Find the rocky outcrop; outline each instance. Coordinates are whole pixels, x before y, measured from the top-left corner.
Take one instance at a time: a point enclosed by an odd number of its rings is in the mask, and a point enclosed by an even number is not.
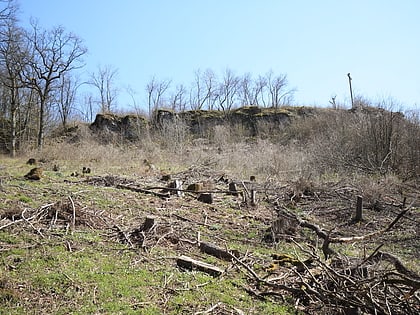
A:
[[[279,130],[291,121],[295,117],[299,117],[312,114],[315,109],[311,108],[298,107],[263,108],[255,106],[248,106],[235,109],[228,112],[213,110],[193,110],[181,112],[177,112],[162,109],[157,111],[152,121],[148,121],[145,117],[134,115],[98,114],[90,129],[102,135],[118,135],[123,138],[132,141],[140,139],[147,129],[161,129],[167,125],[177,123],[182,123],[194,136],[201,137],[210,134],[213,129],[217,126],[223,125],[231,127],[235,126],[239,127],[243,130],[250,136],[256,136],[267,132],[271,133]]]
[[[169,122],[181,121],[185,123],[193,134],[201,136],[208,134],[214,127],[220,125],[235,126],[239,126],[251,136],[259,135],[263,128],[266,132],[268,126],[270,128],[278,129],[289,123],[292,118],[298,115],[303,115],[309,112],[301,107],[263,108],[255,106],[248,106],[235,109],[227,112],[212,110],[194,110],[177,113],[169,110],[158,110],[156,117],[156,123],[161,126]]]
[[[124,116],[113,114],[106,113],[108,114],[98,114],[94,122],[90,125],[90,129],[96,133],[100,134],[102,136],[113,136],[117,135],[125,139],[131,141],[139,140],[147,129],[149,123],[145,117],[138,115],[126,115]]]

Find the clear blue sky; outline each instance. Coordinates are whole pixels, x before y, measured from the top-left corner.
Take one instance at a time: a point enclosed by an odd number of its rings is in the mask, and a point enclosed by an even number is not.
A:
[[[61,25],[84,40],[89,52],[86,58],[86,72],[96,71],[99,65],[110,65],[119,71],[116,83],[120,89],[119,104],[124,107],[132,102],[124,87],[129,86],[137,92],[136,97],[138,103],[145,102],[145,86],[154,75],[158,79],[171,79],[173,86],[181,83],[187,86],[194,81],[194,70],[211,68],[219,76],[227,67],[239,75],[249,72],[255,76],[263,75],[271,69],[276,74],[287,74],[290,86],[296,88],[295,101],[296,105],[309,105],[326,106],[331,97],[336,95],[339,102],[350,104],[347,72],[351,73],[354,92],[373,100],[392,97],[406,108],[420,108],[420,1],[412,0],[198,0],[20,0],[22,25],[28,22],[30,17],[36,17],[44,28]]]

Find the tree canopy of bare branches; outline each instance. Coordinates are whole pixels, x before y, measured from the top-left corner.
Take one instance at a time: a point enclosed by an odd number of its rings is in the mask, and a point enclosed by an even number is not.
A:
[[[39,105],[39,127],[37,141],[38,148],[42,148],[44,135],[46,108],[49,104],[51,91],[57,87],[59,80],[63,75],[83,66],[82,57],[87,51],[81,39],[74,34],[66,32],[62,26],[55,27],[50,30],[45,30],[40,27],[37,22],[32,21],[32,31],[27,32],[27,40],[30,46],[30,55],[28,60],[30,67],[25,74],[25,81],[27,85],[37,93]]]
[[[90,84],[94,86],[98,90],[100,97],[99,103],[102,113],[111,112],[113,107],[114,107],[118,91],[115,85],[114,85],[118,70],[113,68],[109,66],[99,66],[97,73],[92,73],[91,75]]]

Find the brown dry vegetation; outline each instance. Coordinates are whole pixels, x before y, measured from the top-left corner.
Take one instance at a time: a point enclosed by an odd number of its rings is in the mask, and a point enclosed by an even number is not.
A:
[[[281,129],[264,122],[259,122],[257,135],[244,137],[243,125],[218,125],[205,137],[196,138],[181,121],[148,131],[136,142],[127,142],[117,134],[103,142],[85,126],[79,126],[73,134],[49,140],[42,152],[24,152],[19,159],[2,158],[0,165],[1,192],[0,221],[0,313],[69,314],[291,314],[297,312],[312,314],[356,313],[415,314],[419,313],[420,211],[419,191],[420,129],[418,117],[405,117],[388,111],[366,108],[359,112],[319,110],[316,115],[300,117]],[[195,192],[183,192],[182,197],[165,188],[174,179],[182,180],[184,188],[191,184],[200,183],[215,195],[212,204],[199,202]],[[177,266],[177,259],[183,255],[220,267],[224,274],[215,277],[199,270],[185,270]],[[44,170],[42,180],[34,182],[23,177],[32,167],[24,163],[32,156]],[[199,243],[210,243],[235,255],[222,259],[202,252]],[[363,220],[354,222],[357,196],[363,196]],[[237,182],[240,195],[227,194],[228,183]],[[147,230],[142,225],[149,216],[155,220],[155,225]],[[250,201],[250,189],[257,191],[256,205]],[[92,174],[82,175],[82,167],[91,167]],[[250,175],[257,177],[255,182],[249,182]]]

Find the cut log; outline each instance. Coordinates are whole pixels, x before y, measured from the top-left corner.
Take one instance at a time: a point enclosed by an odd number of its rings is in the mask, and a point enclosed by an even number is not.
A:
[[[198,270],[204,272],[213,276],[220,276],[224,271],[220,268],[218,267],[201,261],[195,260],[193,258],[183,255],[181,255],[177,260],[177,265],[182,268],[184,268],[188,270]]]
[[[200,245],[200,251],[202,252],[213,256],[227,261],[231,261],[232,260],[232,256],[239,257],[239,253],[237,250],[227,251],[218,247],[215,245],[209,243],[201,242]]]

